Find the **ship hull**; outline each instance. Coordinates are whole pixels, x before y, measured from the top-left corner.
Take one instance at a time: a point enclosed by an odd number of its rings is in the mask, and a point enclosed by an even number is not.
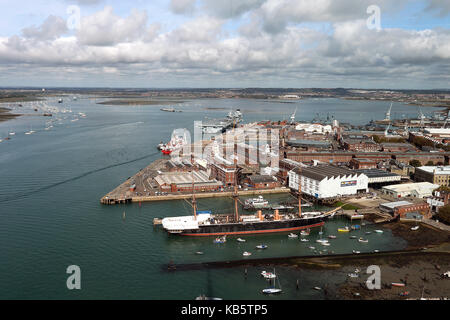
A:
[[[186,236],[210,236],[233,235],[258,234],[284,232],[291,232],[309,228],[324,226],[324,217],[319,218],[303,219],[297,219],[277,221],[249,222],[245,223],[235,223],[219,224],[205,225],[201,226],[197,229],[191,229],[185,230],[175,234]]]

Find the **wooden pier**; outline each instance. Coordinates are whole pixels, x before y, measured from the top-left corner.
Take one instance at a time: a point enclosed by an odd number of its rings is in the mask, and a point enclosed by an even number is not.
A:
[[[164,201],[177,200],[188,199],[192,198],[192,194],[188,193],[180,194],[155,195],[153,196],[133,196],[132,194],[128,194],[128,196],[117,198],[112,198],[107,195],[102,198],[101,201],[102,204],[122,204],[136,202],[145,202]],[[238,191],[238,195],[241,196],[255,195],[270,194],[289,193],[291,189],[287,188],[276,188],[274,189],[257,189],[242,191]],[[212,192],[196,193],[196,199],[203,198],[230,197],[233,195],[233,191],[226,191],[224,192]]]

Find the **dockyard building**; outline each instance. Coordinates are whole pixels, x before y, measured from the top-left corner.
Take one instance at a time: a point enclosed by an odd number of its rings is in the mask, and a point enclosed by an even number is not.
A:
[[[391,196],[395,198],[408,197],[413,197],[422,198],[432,196],[433,191],[439,187],[439,185],[426,182],[419,182],[417,183],[412,183],[391,185],[382,187],[382,192]]]
[[[165,192],[175,193],[177,192],[190,193],[194,191],[197,192],[218,191],[223,187],[223,183],[214,179],[210,179],[207,173],[203,171],[195,171],[191,173],[183,172],[169,172],[161,174],[155,177],[155,181],[160,191]]]
[[[368,192],[368,177],[364,174],[340,167],[327,165],[323,166],[322,165],[313,167],[292,169],[289,173],[289,187],[294,190],[298,190],[301,189],[302,193],[306,194],[317,199],[324,199],[337,198],[343,196],[348,196]]]
[[[414,180],[420,182],[429,182],[435,184],[449,186],[450,184],[450,166],[424,166],[416,168],[414,176]]]

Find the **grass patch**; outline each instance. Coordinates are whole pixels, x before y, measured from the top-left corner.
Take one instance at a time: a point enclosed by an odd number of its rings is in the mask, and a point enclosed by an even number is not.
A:
[[[333,204],[333,207],[339,207],[343,205],[342,209],[345,210],[352,210],[359,209],[361,208],[352,204],[345,204],[345,205],[343,204],[345,203],[341,201],[337,201],[337,202]]]

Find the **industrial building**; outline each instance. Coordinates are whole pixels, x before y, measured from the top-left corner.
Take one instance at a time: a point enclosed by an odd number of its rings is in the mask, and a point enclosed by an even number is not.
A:
[[[165,192],[172,192],[170,193],[179,192],[193,192],[193,185],[196,192],[216,191],[222,188],[223,184],[221,181],[211,180],[206,172],[202,171],[195,171],[190,173],[184,172],[167,172],[159,175],[154,178],[160,191]]]
[[[356,170],[354,171],[363,174],[365,174],[368,178],[368,184],[371,185],[380,185],[388,183],[396,182],[397,181],[401,181],[401,176],[397,174],[378,169],[359,169],[361,170]]]
[[[450,186],[450,166],[423,166],[415,168],[414,180],[420,182],[428,182],[440,185]]]
[[[368,192],[368,178],[365,174],[356,172],[341,167],[326,165],[328,166],[317,166],[305,168],[297,168],[289,172],[289,187],[294,190],[299,190],[299,186],[303,194],[309,195],[317,199],[326,199],[358,194]]]
[[[439,185],[426,182],[420,182],[416,183],[399,184],[386,186],[381,189],[383,193],[390,195],[396,198],[407,197],[409,196],[418,198],[422,198],[432,196],[433,191],[439,187]]]
[[[421,219],[424,217],[429,217],[431,213],[429,204],[425,202],[419,203],[413,203],[406,201],[398,201],[394,202],[384,203],[379,205],[380,210],[391,214],[394,216],[400,216],[400,218],[413,219]]]

